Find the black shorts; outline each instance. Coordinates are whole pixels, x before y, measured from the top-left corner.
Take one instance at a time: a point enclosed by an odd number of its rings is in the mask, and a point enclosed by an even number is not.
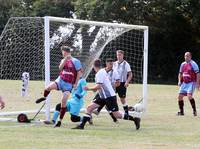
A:
[[[94,103],[100,105],[98,106],[103,106],[101,107],[106,106],[108,110],[109,111],[114,112],[119,110],[117,102],[117,100],[116,96],[109,97],[105,99],[101,99],[99,95],[97,94],[93,100]]]
[[[94,98],[92,102],[99,105],[100,107],[104,107],[106,104],[105,100],[100,98],[99,94],[97,93]]]
[[[125,85],[125,82],[120,82],[120,86],[116,87],[116,93],[118,93],[118,96],[121,98],[125,98],[126,97],[126,93],[127,89],[124,85]]]

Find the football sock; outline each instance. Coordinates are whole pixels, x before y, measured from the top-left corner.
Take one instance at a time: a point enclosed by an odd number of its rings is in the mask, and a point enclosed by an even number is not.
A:
[[[134,118],[132,116],[125,113],[124,114],[123,120],[124,119],[125,120],[129,120],[134,121]]]
[[[60,112],[58,111],[54,111],[53,118],[52,120],[55,122],[56,122]]]
[[[84,117],[83,115],[82,121],[80,125],[82,127],[84,127],[86,123],[86,122],[90,120],[90,115],[85,115]]]
[[[97,112],[100,113],[101,109],[102,111],[103,106],[101,106],[97,108]]]
[[[60,114],[60,120],[62,120],[66,112],[66,107],[61,107]]]
[[[44,90],[44,92],[43,96],[46,97],[49,95],[50,91]]]
[[[124,105],[123,108],[126,114],[129,114],[128,109],[128,105]]]
[[[118,121],[117,120],[117,118],[115,118],[112,112],[110,113],[109,113],[114,122]]]
[[[191,99],[190,100],[191,105],[193,109],[193,111],[197,112],[196,111],[196,106],[194,98],[193,98]]]
[[[183,110],[184,105],[184,101],[183,100],[179,100],[181,101],[178,101],[179,107],[181,113],[184,113],[184,108]]]

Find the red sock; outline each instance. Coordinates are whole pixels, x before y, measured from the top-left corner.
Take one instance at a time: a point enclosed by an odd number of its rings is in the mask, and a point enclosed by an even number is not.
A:
[[[60,119],[62,120],[64,116],[66,111],[66,107],[61,107],[60,114]]]
[[[44,90],[44,97],[47,97],[49,95],[50,91]]]

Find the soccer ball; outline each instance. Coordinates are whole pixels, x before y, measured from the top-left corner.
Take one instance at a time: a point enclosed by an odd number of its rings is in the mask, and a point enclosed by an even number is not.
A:
[[[144,105],[140,103],[138,103],[134,105],[134,110],[137,112],[143,112],[144,110]]]

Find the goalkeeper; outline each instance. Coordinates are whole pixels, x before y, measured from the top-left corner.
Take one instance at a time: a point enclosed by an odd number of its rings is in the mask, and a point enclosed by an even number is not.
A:
[[[69,112],[71,116],[71,121],[74,122],[79,122],[81,121],[81,117],[79,116],[80,110],[83,107],[84,103],[84,97],[87,91],[85,90],[84,89],[84,88],[87,84],[85,79],[84,78],[80,78],[80,80],[78,82],[77,88],[75,91],[73,88],[72,93],[72,98],[67,101],[66,106],[66,112]],[[61,107],[61,103],[59,103],[58,105],[57,103],[53,116],[52,123],[55,124],[59,115]],[[51,124],[47,121],[45,121],[45,124]]]

